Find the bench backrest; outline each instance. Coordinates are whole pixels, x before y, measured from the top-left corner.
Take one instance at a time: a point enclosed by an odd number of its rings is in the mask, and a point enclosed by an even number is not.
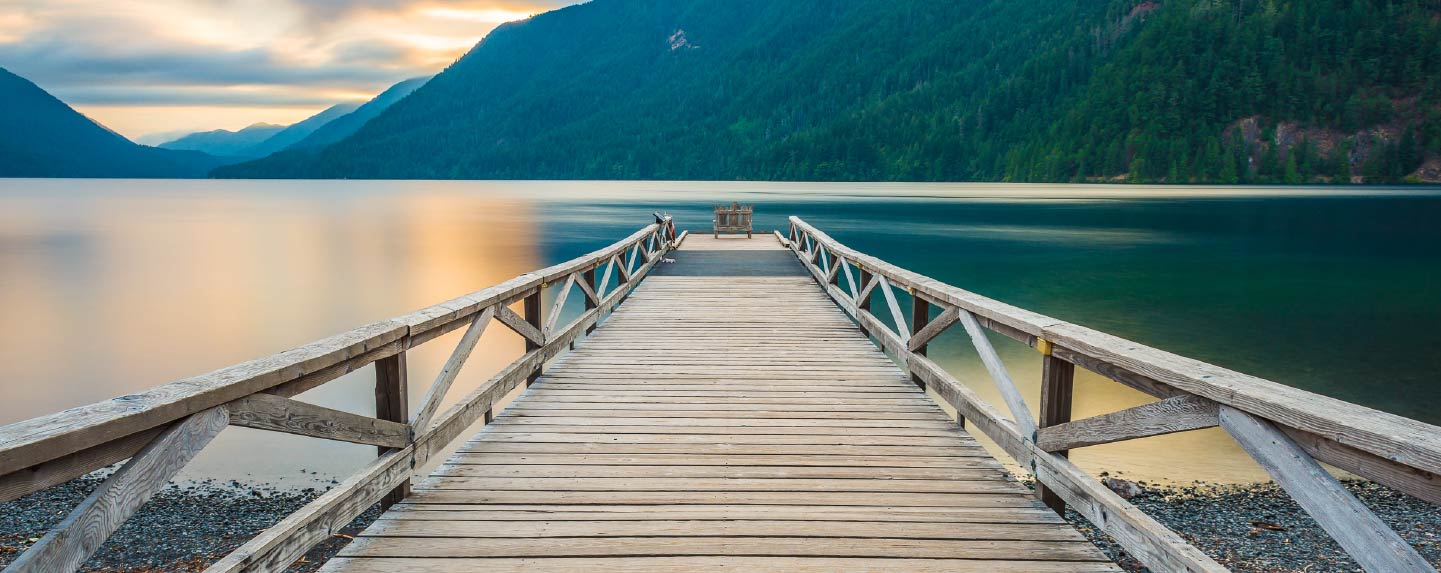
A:
[[[716,231],[735,232],[752,232],[753,205],[741,205],[737,203],[733,203],[728,206],[724,205],[714,205],[714,227]]]

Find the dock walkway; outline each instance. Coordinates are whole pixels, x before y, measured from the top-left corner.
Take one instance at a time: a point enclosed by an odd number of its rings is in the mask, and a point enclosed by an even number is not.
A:
[[[327,573],[498,571],[852,571],[1114,572],[1120,569],[1056,514],[1073,510],[1151,572],[1225,573],[1228,569],[1069,460],[1073,450],[1219,426],[1368,573],[1436,573],[1435,565],[1345,488],[1321,462],[1430,503],[1441,504],[1441,428],[1209,364],[995,300],[856,251],[794,215],[786,230],[752,239],[691,236],[662,214],[654,222],[601,249],[432,305],[273,354],[115,398],[0,427],[0,503],[39,492],[113,464],[120,464],[91,495],[6,565],[3,573],[77,572],[127,520],[228,426],[374,446],[377,456],[319,496],[211,563],[204,573],[282,573],[378,503],[382,515],[321,570]],[[524,340],[526,352],[457,399],[445,397],[487,328],[504,328]],[[1083,370],[1151,396],[1151,403],[1072,420],[1076,373]],[[375,415],[332,409],[305,400],[306,392],[363,368],[374,378]],[[1041,378],[1034,410],[991,341],[996,336],[1035,349]],[[406,356],[419,346],[443,340],[456,345],[416,405]],[[928,356],[932,346],[958,342],[976,354],[990,378],[961,381]],[[992,455],[1001,452],[1036,479],[1035,493],[1016,482]],[[993,384],[1004,404],[995,406],[976,393],[974,384]],[[450,455],[431,475],[419,480],[414,471]],[[969,432],[980,432],[994,448],[981,448]]]
[[[323,569],[328,572],[519,570],[536,571],[782,570],[793,571],[873,570],[1079,572],[1120,570],[1040,502],[902,373],[822,291],[793,255],[771,234],[753,239],[691,236],[591,336],[581,342],[399,504],[390,509]]]

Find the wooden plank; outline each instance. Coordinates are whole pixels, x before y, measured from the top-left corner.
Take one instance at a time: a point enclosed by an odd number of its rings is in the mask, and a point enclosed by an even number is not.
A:
[[[936,317],[928,322],[924,323],[924,327],[914,333],[908,344],[910,351],[923,355],[927,344],[950,327],[960,320],[960,310],[956,308],[946,308]],[[917,296],[916,300],[924,300]]]
[[[1071,421],[1072,402],[1074,387],[1074,365],[1047,353],[1043,356],[1039,429],[1037,441],[1040,442],[1048,427],[1065,424]],[[1038,482],[1036,489],[1038,498],[1059,515],[1065,515],[1065,500]],[[1047,448],[1042,446],[1043,449],[1063,458],[1068,457],[1068,447]]]
[[[496,312],[496,307],[489,307],[475,317],[428,390],[416,415],[412,424],[423,431],[429,424],[451,386]]]
[[[6,573],[51,572],[74,572],[130,517],[177,473],[227,425],[226,408],[213,408],[190,416],[165,429],[128,462],[107,479],[48,533],[22,554],[5,569]]]
[[[926,480],[1006,481],[1008,474],[998,465],[981,459],[973,461],[970,467],[914,468],[890,468],[882,472],[864,465],[811,466],[807,467],[726,465],[646,465],[636,464],[610,465],[565,463],[561,461],[553,465],[527,464],[507,464],[508,460],[501,460],[496,465],[481,465],[473,463],[445,464],[431,475],[443,477],[564,478],[623,478],[636,479],[653,478],[782,479],[857,479],[874,478],[883,474],[887,479]]]
[[[0,427],[0,477],[24,470],[38,476],[36,466],[81,452],[121,451],[127,448],[108,449],[101,446],[169,423],[192,414],[252,394],[291,385],[278,395],[291,396],[358,368],[466,324],[469,318],[484,308],[513,300],[553,276],[564,276],[625,251],[659,227],[652,224],[633,233],[630,237],[582,257],[520,276],[494,286],[386,321],[378,322],[284,352],[167,384],[136,394]],[[97,468],[117,460],[113,456],[75,455],[64,464],[72,473],[78,461],[95,461]]]
[[[1243,410],[1282,425],[1338,441],[1346,445],[1431,474],[1441,473],[1441,428],[1431,425],[1283,385],[1169,353],[1075,325],[1057,325],[1047,328],[1045,338],[1074,351],[1173,388]]]
[[[470,505],[407,504],[398,506],[386,514],[386,518],[396,520],[437,521],[477,521],[492,520],[508,522],[525,521],[717,521],[768,520],[891,522],[898,523],[996,523],[1059,524],[1065,523],[1049,510],[1038,508],[990,507],[951,508],[939,507],[859,507],[803,505],[788,506],[776,505]]]
[[[621,492],[634,491],[691,493],[714,492],[785,492],[798,493],[811,492],[894,493],[1001,494],[1014,495],[1022,493],[1016,484],[998,480],[963,481],[959,480],[843,479],[682,478],[641,480],[630,478],[548,478],[530,477],[521,479],[480,477],[454,477],[434,476],[426,479],[423,485],[425,491],[455,490],[488,492],[511,491],[570,491]]]
[[[894,323],[895,334],[900,338],[901,345],[905,346],[909,343],[910,337],[910,330],[901,311],[896,298],[889,282],[883,275],[877,275],[880,287],[892,316]]]
[[[385,320],[271,356],[243,363],[122,397],[0,427],[0,476],[159,426],[346,361],[350,357],[364,354],[372,348],[385,345],[400,339],[406,332],[404,325]]]
[[[982,431],[1021,465],[1030,467],[1038,480],[1063,499],[1071,507],[1113,538],[1133,556],[1153,570],[1223,572],[1227,570],[1173,532],[1118,496],[1066,459],[1041,450],[1023,436],[1012,421],[1006,419],[971,390],[926,357],[916,357],[908,363],[908,368],[926,379],[931,390],[951,404],[975,427]]]
[[[61,484],[100,468],[128,459],[159,435],[163,428],[153,428],[100,445],[0,476],[0,502],[10,501],[55,485]]]
[[[809,454],[805,453],[788,454],[699,453],[695,454],[673,453],[578,453],[574,452],[534,453],[501,452],[491,453],[458,452],[446,463],[456,466],[471,464],[490,465],[551,464],[620,466],[625,465],[658,466],[688,465],[737,466],[750,467],[783,466],[794,468],[815,467],[864,467],[885,475],[898,475],[889,472],[899,469],[924,469],[932,471],[944,471],[955,468],[1000,467],[998,462],[988,456],[981,450],[972,450],[963,455],[945,455],[941,451],[929,456],[899,455],[885,455],[880,452],[846,455]]]
[[[593,286],[595,279],[595,271],[592,269],[580,273],[580,279],[575,281],[576,287],[577,285],[585,296],[585,309],[595,308],[599,301],[599,298],[596,293]]]
[[[530,344],[544,344],[543,336],[541,332],[507,306],[501,305],[496,308],[495,318],[513,331],[520,335]]]
[[[264,531],[207,568],[204,573],[230,573],[242,571],[271,573],[283,571],[317,544],[329,538],[357,516],[379,501],[410,476],[413,446],[381,456],[313,501]]]
[[[381,537],[497,539],[513,538],[532,539],[552,538],[641,537],[688,538],[705,537],[751,537],[756,536],[822,539],[833,538],[858,538],[976,540],[1008,541],[1013,540],[1075,542],[1075,534],[1052,523],[911,523],[856,521],[850,522],[805,520],[679,521],[662,520],[648,521],[629,520],[615,521],[596,519],[585,521],[453,521],[390,519],[386,516],[365,531],[365,537]]]
[[[335,558],[319,571],[326,573],[344,571],[358,573],[388,573],[394,571],[408,571],[418,573],[455,573],[485,570],[490,571],[625,573],[763,571],[767,570],[803,573],[829,573],[837,571],[905,571],[919,573],[1105,573],[1122,571],[1119,567],[1109,563],[1003,560],[953,559],[797,557],[694,556],[684,557],[485,558],[480,559],[368,558]]]
[[[636,537],[588,538],[540,538],[521,540],[486,538],[411,538],[359,537],[343,550],[340,555],[350,557],[574,557],[691,555],[704,556],[809,556],[818,555],[911,558],[1002,559],[1025,555],[1037,560],[1068,561],[1097,561],[1094,547],[1085,541],[978,540],[974,541],[870,538],[847,539],[760,537],[675,539]]]
[[[1218,404],[1207,399],[1191,396],[1178,396],[1172,398],[1098,416],[1041,429],[1038,435],[1037,446],[1044,450],[1052,452],[1146,437],[1213,427],[1218,425]]]
[[[1007,371],[1003,362],[992,346],[988,337],[974,316],[969,311],[962,311],[959,317],[992,380],[1000,391],[1004,400],[1013,416],[1013,420],[1023,435],[1034,436],[1037,430],[1036,422],[1024,399]]]
[[[819,491],[798,493],[757,491],[743,492],[722,491],[700,492],[649,491],[582,491],[508,490],[492,491],[439,489],[418,493],[408,501],[417,506],[428,504],[468,504],[483,505],[506,504],[563,504],[702,505],[757,505],[766,506],[823,505],[853,508],[859,506],[960,508],[965,507],[997,507],[1033,509],[1041,506],[1027,494],[865,492],[862,499],[856,492],[833,492]]]
[[[563,284],[557,291],[556,297],[550,311],[549,319],[545,323],[541,333],[548,337],[555,329],[572,287],[576,282],[576,276],[573,274],[568,276]]]
[[[1229,406],[1220,406],[1219,423],[1273,478],[1302,507],[1346,550],[1349,555],[1370,572],[1436,572],[1406,541],[1392,530],[1288,437],[1268,421]]]
[[[408,398],[408,371],[405,352],[375,363],[375,377],[376,418],[406,425],[409,417]],[[382,508],[387,508],[404,499],[410,493],[410,481],[406,479],[399,484],[381,500]],[[382,456],[396,449],[379,445],[378,454]]]
[[[409,441],[410,427],[403,423],[378,419],[306,403],[274,395],[260,393],[225,404],[231,425],[345,442],[377,446],[383,449],[404,447]]]

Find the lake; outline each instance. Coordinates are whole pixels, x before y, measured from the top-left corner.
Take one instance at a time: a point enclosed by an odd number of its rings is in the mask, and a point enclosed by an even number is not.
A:
[[[708,229],[712,202],[755,202],[757,228],[784,228],[787,215],[798,215],[852,247],[957,286],[1041,313],[1262,377],[1435,424],[1441,422],[1441,328],[1441,189],[1282,188],[1278,189],[966,184],[762,184],[754,183],[0,180],[0,362],[6,365],[0,423],[8,423],[120,395],[273,352],[432,304],[601,247],[648,223],[654,211],[669,211],[681,228]],[[374,456],[375,449],[231,427],[184,472],[187,479],[223,477],[288,486],[315,483],[346,475]],[[1072,456],[1083,468],[1150,480],[1250,481],[1265,476],[1221,431],[1214,429],[1078,450]],[[494,327],[488,331],[449,396],[460,397],[523,351],[518,337]],[[958,327],[931,345],[931,355],[998,406],[1002,402]],[[1148,401],[1134,391],[1078,370],[1075,417],[1099,414]],[[374,406],[368,367],[302,396],[324,405],[368,414]],[[410,354],[412,405],[418,402],[459,336],[459,330]],[[1035,409],[1041,359],[1031,348],[998,341],[999,349]]]

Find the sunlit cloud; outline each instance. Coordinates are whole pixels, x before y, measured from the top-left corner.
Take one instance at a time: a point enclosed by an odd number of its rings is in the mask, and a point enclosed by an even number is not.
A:
[[[237,128],[236,122],[285,122],[300,110],[318,111],[337,102],[364,100],[403,79],[434,74],[461,56],[498,25],[579,1],[573,0],[110,0],[0,0],[0,65],[31,80],[63,100],[128,136],[183,129]],[[126,107],[136,108],[138,121],[123,117]],[[215,111],[215,123],[193,109]],[[165,108],[176,109],[168,120]]]

